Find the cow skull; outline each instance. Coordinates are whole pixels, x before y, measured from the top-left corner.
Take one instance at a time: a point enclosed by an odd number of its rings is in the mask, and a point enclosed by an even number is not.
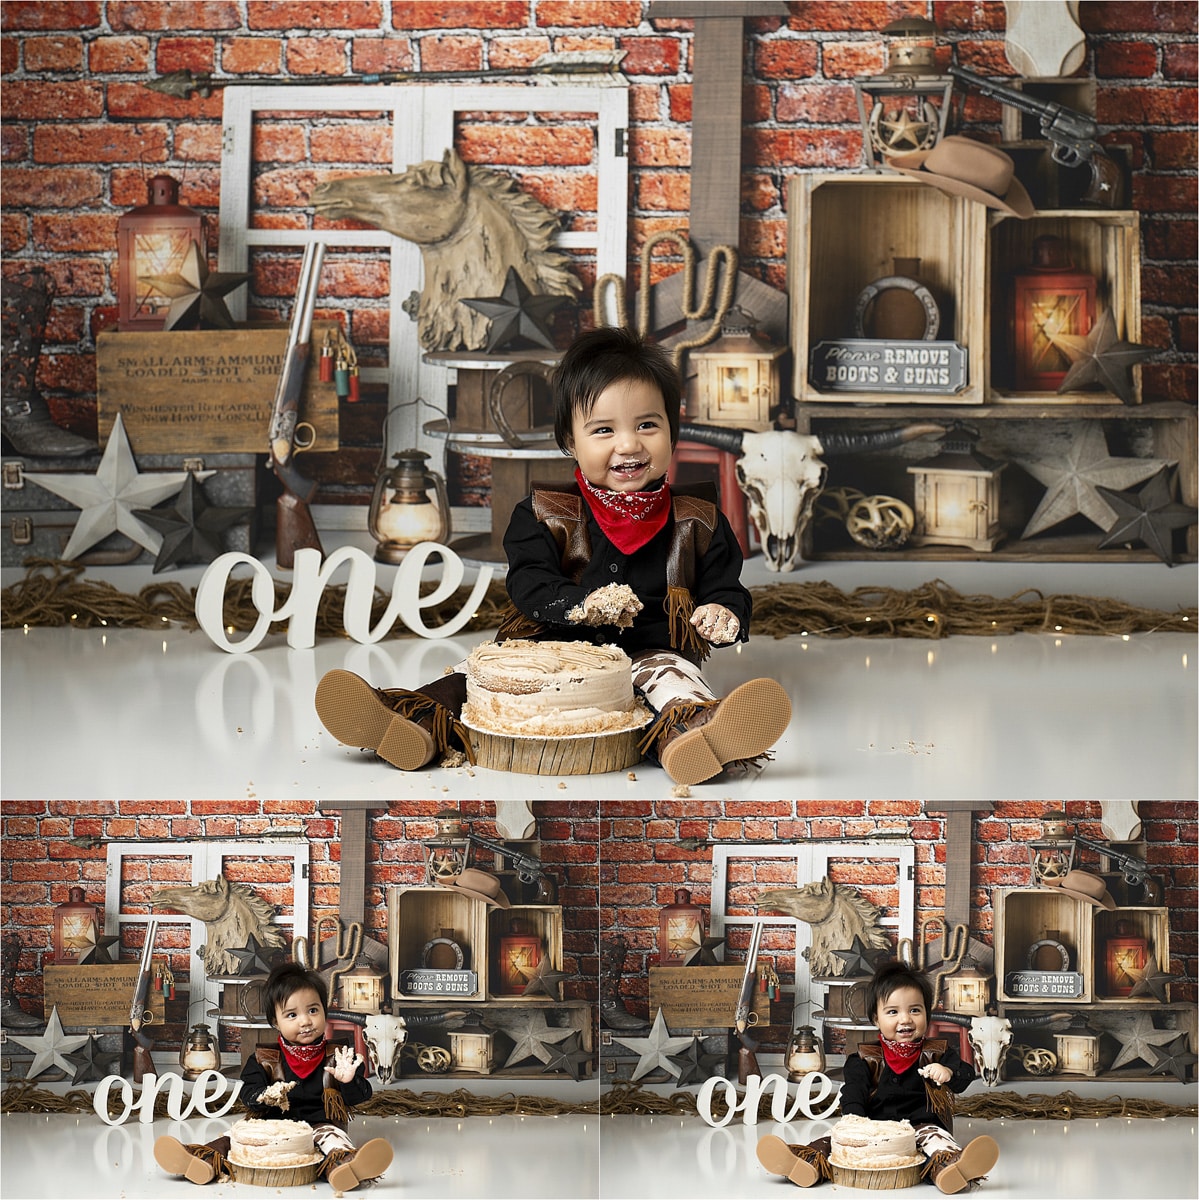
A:
[[[864,452],[891,447],[930,433],[941,435],[946,431],[941,425],[925,424],[859,434],[800,434],[789,430],[745,431],[732,428],[690,424],[680,425],[679,439],[712,445],[739,455],[735,465],[737,483],[747,498],[750,517],[758,532],[767,568],[777,572],[793,571],[800,558],[802,538],[827,475],[827,466],[821,457]]]
[[[992,1015],[966,1017],[962,1014],[935,1012],[932,1017],[937,1021],[946,1021],[967,1027],[969,1040],[976,1068],[981,1075],[986,1086],[993,1087],[999,1082],[1001,1072],[1012,1044],[1013,1029],[1047,1028],[1071,1018],[1069,1013],[1038,1014],[1024,1017],[1002,1018]]]
[[[406,1023],[402,1017],[385,1014],[367,1015],[364,1026],[364,1035],[371,1063],[380,1083],[386,1085],[399,1075],[401,1054],[408,1037]]]

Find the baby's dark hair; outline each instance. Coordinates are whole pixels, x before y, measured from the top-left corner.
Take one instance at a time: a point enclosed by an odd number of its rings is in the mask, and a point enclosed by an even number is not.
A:
[[[663,397],[672,447],[678,442],[682,386],[679,374],[669,353],[630,330],[618,327],[603,327],[580,335],[565,352],[552,377],[555,439],[560,449],[568,452],[574,414],[579,411],[586,418],[603,391],[615,382],[637,380],[655,387]]]
[[[320,974],[295,962],[287,962],[275,967],[269,975],[263,988],[262,997],[263,1008],[270,1023],[275,1024],[278,1008],[284,1007],[291,996],[302,989],[309,988],[316,992],[323,1010],[328,1011],[328,991],[326,983]]]
[[[888,961],[879,965],[867,987],[867,1010],[871,1019],[877,1023],[877,1012],[893,993],[905,987],[917,988],[922,994],[926,1010],[930,1018],[933,1005],[933,992],[931,983],[924,974],[899,961]]]

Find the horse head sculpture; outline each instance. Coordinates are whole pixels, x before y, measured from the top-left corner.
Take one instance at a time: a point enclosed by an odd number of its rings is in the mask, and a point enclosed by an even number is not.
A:
[[[928,423],[858,434],[801,434],[787,430],[747,431],[734,428],[684,423],[680,426],[679,439],[711,445],[737,454],[736,473],[738,484],[747,497],[750,517],[758,531],[766,564],[771,571],[786,572],[793,570],[800,558],[802,537],[829,470],[822,457],[868,452],[891,448],[929,434],[944,435],[943,426]]]

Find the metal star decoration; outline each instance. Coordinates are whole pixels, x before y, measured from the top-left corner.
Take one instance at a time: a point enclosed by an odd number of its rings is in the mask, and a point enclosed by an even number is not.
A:
[[[914,119],[912,114],[905,108],[880,119],[879,125],[887,150],[895,151],[908,147],[919,150],[928,137],[930,128],[929,121]]]
[[[502,294],[496,297],[464,299],[462,303],[490,318],[486,348],[488,352],[493,352],[520,338],[549,349],[554,349],[554,344],[546,324],[547,317],[569,299],[561,295],[535,295],[531,293],[514,267],[509,267]]]
[[[1172,483],[1175,474],[1164,466],[1138,493],[1116,491],[1101,486],[1096,490],[1117,514],[1116,520],[1100,543],[1099,548],[1139,541],[1150,549],[1163,562],[1172,567],[1174,560],[1171,531],[1196,523],[1199,518],[1199,509],[1174,502]]]
[[[1151,996],[1162,1004],[1167,1002],[1167,986],[1170,980],[1177,977],[1168,972],[1161,970],[1156,955],[1151,953],[1144,968],[1140,969],[1130,967],[1127,972],[1130,977],[1136,981],[1128,997]]]
[[[74,1071],[74,1066],[66,1056],[89,1042],[89,1034],[65,1036],[55,1005],[44,1034],[38,1037],[24,1037],[9,1033],[10,1040],[27,1049],[34,1051],[35,1056],[25,1078],[32,1079],[54,1065],[71,1075]]]
[[[182,490],[172,503],[150,510],[144,509],[134,510],[134,516],[164,536],[153,570],[154,574],[172,565],[188,563],[209,563],[225,551],[219,535],[229,527],[247,519],[254,510],[250,507],[229,507],[212,505],[194,473],[190,472]]]
[[[544,1060],[544,1072],[567,1071],[576,1082],[583,1078],[585,1066],[591,1062],[592,1056],[590,1052],[583,1050],[581,1034],[577,1030],[550,1051],[549,1057]]]
[[[167,472],[139,475],[121,416],[118,412],[95,476],[27,473],[25,478],[68,501],[82,510],[62,555],[64,559],[73,559],[110,534],[118,531],[156,555],[162,544],[161,535],[142,524],[133,514],[133,509],[155,504],[177,494],[186,481],[188,472]],[[197,478],[207,479],[214,471],[198,473]]]
[[[557,1001],[561,1000],[561,986],[563,981],[572,977],[570,973],[555,970],[547,957],[543,956],[536,967],[529,968],[522,963],[515,964],[527,982],[523,995],[528,996],[541,993]]]
[[[1112,1015],[1098,1014],[1088,1019],[1091,1025],[1108,1033],[1120,1043],[1120,1049],[1109,1070],[1114,1070],[1137,1059],[1151,1064],[1152,1048],[1167,1045],[1178,1036],[1177,1030],[1166,1030],[1155,1028],[1151,1013],[1139,1013],[1131,1014],[1126,1012]]]
[[[703,1052],[701,1038],[693,1037],[690,1045],[682,1054],[671,1056],[671,1061],[681,1069],[675,1083],[681,1087],[701,1083],[710,1077],[723,1061],[723,1055]]]
[[[1117,489],[1124,489],[1142,482],[1167,465],[1163,459],[1115,458],[1110,456],[1101,424],[1096,421],[1081,421],[1065,457],[1055,460],[1014,460],[1048,489],[1023,531],[1022,537],[1029,538],[1076,514],[1082,514],[1106,532],[1118,516],[1097,490],[1101,486]]]
[[[89,1035],[84,1046],[77,1052],[66,1056],[74,1068],[72,1085],[99,1080],[112,1073],[119,1073],[120,1051],[103,1050],[98,1039]]]
[[[1118,339],[1113,311],[1108,309],[1102,313],[1087,336],[1058,333],[1049,335],[1053,343],[1064,352],[1072,364],[1057,389],[1058,394],[1100,387],[1118,396],[1125,405],[1137,403],[1130,372],[1133,366],[1156,353],[1155,349]]]
[[[832,953],[846,964],[841,977],[849,977],[857,975],[873,975],[875,963],[884,951],[871,949],[862,942],[860,936],[855,935],[851,947],[845,950],[833,950]]]
[[[671,1037],[662,1011],[659,1007],[648,1038],[624,1038],[614,1037],[613,1041],[637,1052],[640,1057],[631,1079],[635,1081],[660,1067],[677,1080],[682,1068],[669,1057],[684,1050],[693,1041],[692,1037]]]
[[[111,947],[120,943],[120,935],[97,934],[92,943],[78,959],[78,965],[93,964],[99,964],[110,965],[118,960],[111,951]]]
[[[567,1028],[553,1028],[548,1025],[544,1011],[506,1013],[485,1018],[483,1022],[487,1027],[501,1031],[514,1041],[514,1046],[504,1064],[504,1069],[532,1056],[543,1063],[548,1061],[552,1053],[549,1047],[569,1038],[574,1031]]]
[[[197,242],[193,241],[187,253],[181,271],[170,275],[142,277],[146,282],[172,299],[162,330],[198,328],[233,329],[235,324],[223,297],[251,279],[250,272],[222,272],[209,270],[205,253]]]
[[[1181,1034],[1175,1040],[1160,1048],[1155,1046],[1149,1048],[1154,1060],[1149,1075],[1170,1072],[1181,1083],[1187,1083],[1187,1068],[1199,1061],[1199,1057],[1187,1050],[1187,1034]]]
[[[685,955],[683,966],[713,966],[720,965],[714,952],[727,942],[725,936],[717,937],[708,936],[703,938],[702,943],[695,946]]]
[[[237,960],[235,977],[255,976],[261,974],[269,974],[274,965],[273,960],[277,952],[259,941],[252,933],[246,945],[238,948],[228,947],[226,952]]]

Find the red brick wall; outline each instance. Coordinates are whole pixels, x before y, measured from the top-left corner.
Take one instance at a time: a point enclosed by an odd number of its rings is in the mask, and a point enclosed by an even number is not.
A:
[[[636,1002],[648,995],[647,965],[654,960],[658,911],[684,886],[706,910],[711,905],[711,848],[686,849],[680,841],[758,842],[840,838],[856,840],[887,832],[910,837],[916,846],[916,919],[943,910],[944,818],[927,814],[922,801],[685,801],[608,801],[595,802],[535,801],[543,859],[566,882],[559,895],[565,911],[565,968],[580,973],[567,987],[569,996],[593,998],[599,938],[621,933],[629,944],[626,991]],[[0,927],[19,932],[24,948],[17,990],[31,1012],[41,1008],[40,971],[50,947],[51,907],[67,900],[70,886],[84,886],[89,902],[104,904],[105,848],[81,849],[70,839],[88,838],[121,841],[259,836],[277,821],[300,822],[311,844],[311,921],[338,908],[340,821],[334,814],[319,815],[313,802],[234,801],[5,802],[0,819]],[[1194,802],[1140,801],[1148,861],[1165,884],[1170,916],[1170,970],[1180,975],[1172,997],[1194,1001],[1199,993],[1199,945],[1196,938],[1199,818]],[[367,876],[367,930],[385,941],[387,886],[423,882],[421,838],[431,836],[441,801],[394,801],[386,812],[369,816]],[[992,887],[1027,884],[1025,841],[1041,834],[1045,802],[997,800],[993,812],[975,819],[972,927],[990,940]],[[141,859],[127,876],[126,911],[136,911],[154,888],[175,881],[166,864]],[[885,908],[896,899],[868,864],[839,866],[834,875]],[[760,887],[795,882],[766,867],[734,878],[732,897],[746,912]],[[1098,802],[1069,800],[1063,805],[1070,821],[1084,836],[1102,837]],[[271,871],[242,865],[239,876],[276,904],[286,901],[286,890]],[[464,800],[458,809],[481,836],[495,836],[493,804]],[[782,933],[774,944],[767,940],[763,952],[777,955],[781,973],[794,969]],[[177,949],[176,971],[186,970],[185,955]]]
[[[426,71],[520,65],[547,50],[619,47],[631,85],[631,258],[651,232],[684,224],[689,197],[692,21],[650,19],[639,0],[454,0],[384,5],[376,0],[73,0],[8,0],[0,9],[4,184],[0,232],[5,271],[43,263],[59,292],[38,377],[58,420],[82,433],[94,433],[95,335],[115,318],[115,221],[120,212],[145,201],[143,176],[163,169],[183,178],[183,201],[213,214],[218,201],[220,93],[187,101],[160,96],[144,88],[159,73],[186,68],[232,79],[257,74],[297,77],[413,69]],[[934,18],[965,64],[988,73],[1011,73],[1003,52],[1003,4],[938,0],[933,3],[789,3],[789,17],[750,20],[746,58],[741,247],[748,270],[782,288],[785,280],[785,181],[795,172],[856,167],[861,157],[851,78],[883,65],[877,29],[900,13],[921,12]],[[1148,398],[1196,400],[1196,9],[1188,3],[1082,3],[1080,17],[1088,39],[1087,69],[1098,78],[1098,120],[1136,149],[1132,205],[1143,214],[1144,340],[1166,352],[1142,370]],[[255,192],[267,223],[305,220],[301,199],[322,172],[385,162],[387,141],[376,127],[330,114],[326,122],[265,121],[257,139]],[[531,191],[585,223],[594,211],[594,180],[587,174],[588,132],[550,139],[537,123],[493,121],[482,115],[458,131],[459,148],[468,160],[510,168]],[[354,337],[368,362],[385,355],[387,278],[381,255],[346,257],[338,284]],[[266,311],[288,306],[295,280],[267,256],[254,264],[252,307]],[[974,96],[965,107],[971,134],[998,138],[1001,106]],[[347,442],[368,437],[353,424],[381,423],[381,410],[374,409],[344,430]],[[374,456],[364,449],[359,466],[369,475]]]

